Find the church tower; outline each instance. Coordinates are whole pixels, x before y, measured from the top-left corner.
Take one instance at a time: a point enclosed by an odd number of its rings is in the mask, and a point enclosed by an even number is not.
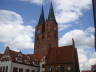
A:
[[[35,40],[34,53],[39,53],[45,55],[48,53],[48,49],[51,48],[55,47],[54,48],[58,47],[58,27],[55,17],[53,8],[52,3],[51,3],[49,11],[48,19],[45,21],[43,7],[42,8],[41,14],[40,17],[38,24],[35,29]]]
[[[48,20],[46,22],[46,31],[47,39],[48,43],[47,41],[48,46],[53,48],[54,47],[58,47],[58,25],[56,21],[53,8],[52,3],[51,3],[49,11]]]

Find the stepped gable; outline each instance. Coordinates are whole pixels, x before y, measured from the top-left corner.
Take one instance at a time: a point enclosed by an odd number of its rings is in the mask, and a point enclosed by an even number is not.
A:
[[[48,60],[47,59],[47,64],[59,64],[70,63],[68,62],[73,63],[74,62],[74,58],[72,57],[74,57],[73,53],[74,55],[74,51],[75,47],[74,49],[73,45],[68,45],[70,46],[66,46],[55,48],[50,48],[49,53],[47,56]]]

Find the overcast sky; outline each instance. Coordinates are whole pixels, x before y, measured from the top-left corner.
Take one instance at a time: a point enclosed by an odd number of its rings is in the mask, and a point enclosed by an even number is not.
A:
[[[94,47],[94,30],[93,17],[92,4],[91,0],[53,0],[52,2],[53,4],[55,15],[58,25],[59,31],[59,35],[58,33],[59,39],[59,46],[63,46],[72,44],[72,38],[74,38],[75,42],[75,46],[77,47],[79,60],[80,65],[80,69],[83,70],[90,69],[92,65],[96,63],[96,55]],[[50,2],[50,0],[0,0],[0,52],[3,53],[3,50],[4,52],[6,46],[11,46],[9,47],[13,50],[20,51],[24,53],[33,53],[34,45],[34,36],[35,26],[37,25],[41,11],[41,8],[43,4],[45,17],[47,20],[49,10]]]

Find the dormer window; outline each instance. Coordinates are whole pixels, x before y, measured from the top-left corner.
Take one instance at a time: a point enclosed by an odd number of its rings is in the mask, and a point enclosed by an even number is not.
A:
[[[21,62],[22,62],[22,57],[23,57],[21,53],[20,52],[16,58],[16,61]]]
[[[29,60],[25,60],[23,61],[27,64],[30,64]]]
[[[27,56],[27,59],[30,60],[30,58],[31,57]]]
[[[18,62],[22,62],[22,58],[18,57],[16,57],[16,61]]]
[[[22,57],[21,51],[18,55],[18,57]]]
[[[5,56],[1,57],[1,61],[10,61],[11,59],[12,58],[8,55],[3,55]]]

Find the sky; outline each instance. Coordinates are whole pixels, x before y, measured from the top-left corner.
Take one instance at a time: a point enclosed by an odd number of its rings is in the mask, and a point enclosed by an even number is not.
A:
[[[34,37],[35,27],[38,23],[39,18],[40,16],[42,5],[43,5],[45,17],[46,20],[48,18],[48,14],[51,1],[53,4],[54,11],[57,23],[58,23],[58,32],[59,42],[59,46],[64,46],[73,44],[72,43],[72,38],[74,39],[75,43],[75,47],[77,48],[79,61],[80,69],[81,70],[89,70],[91,69],[91,65],[96,64],[96,53],[94,47],[94,23],[93,18],[92,1],[90,0],[0,0],[0,53],[3,53],[7,46],[11,47],[9,48],[16,51],[21,51],[21,52],[26,54],[33,53],[34,51]]]

